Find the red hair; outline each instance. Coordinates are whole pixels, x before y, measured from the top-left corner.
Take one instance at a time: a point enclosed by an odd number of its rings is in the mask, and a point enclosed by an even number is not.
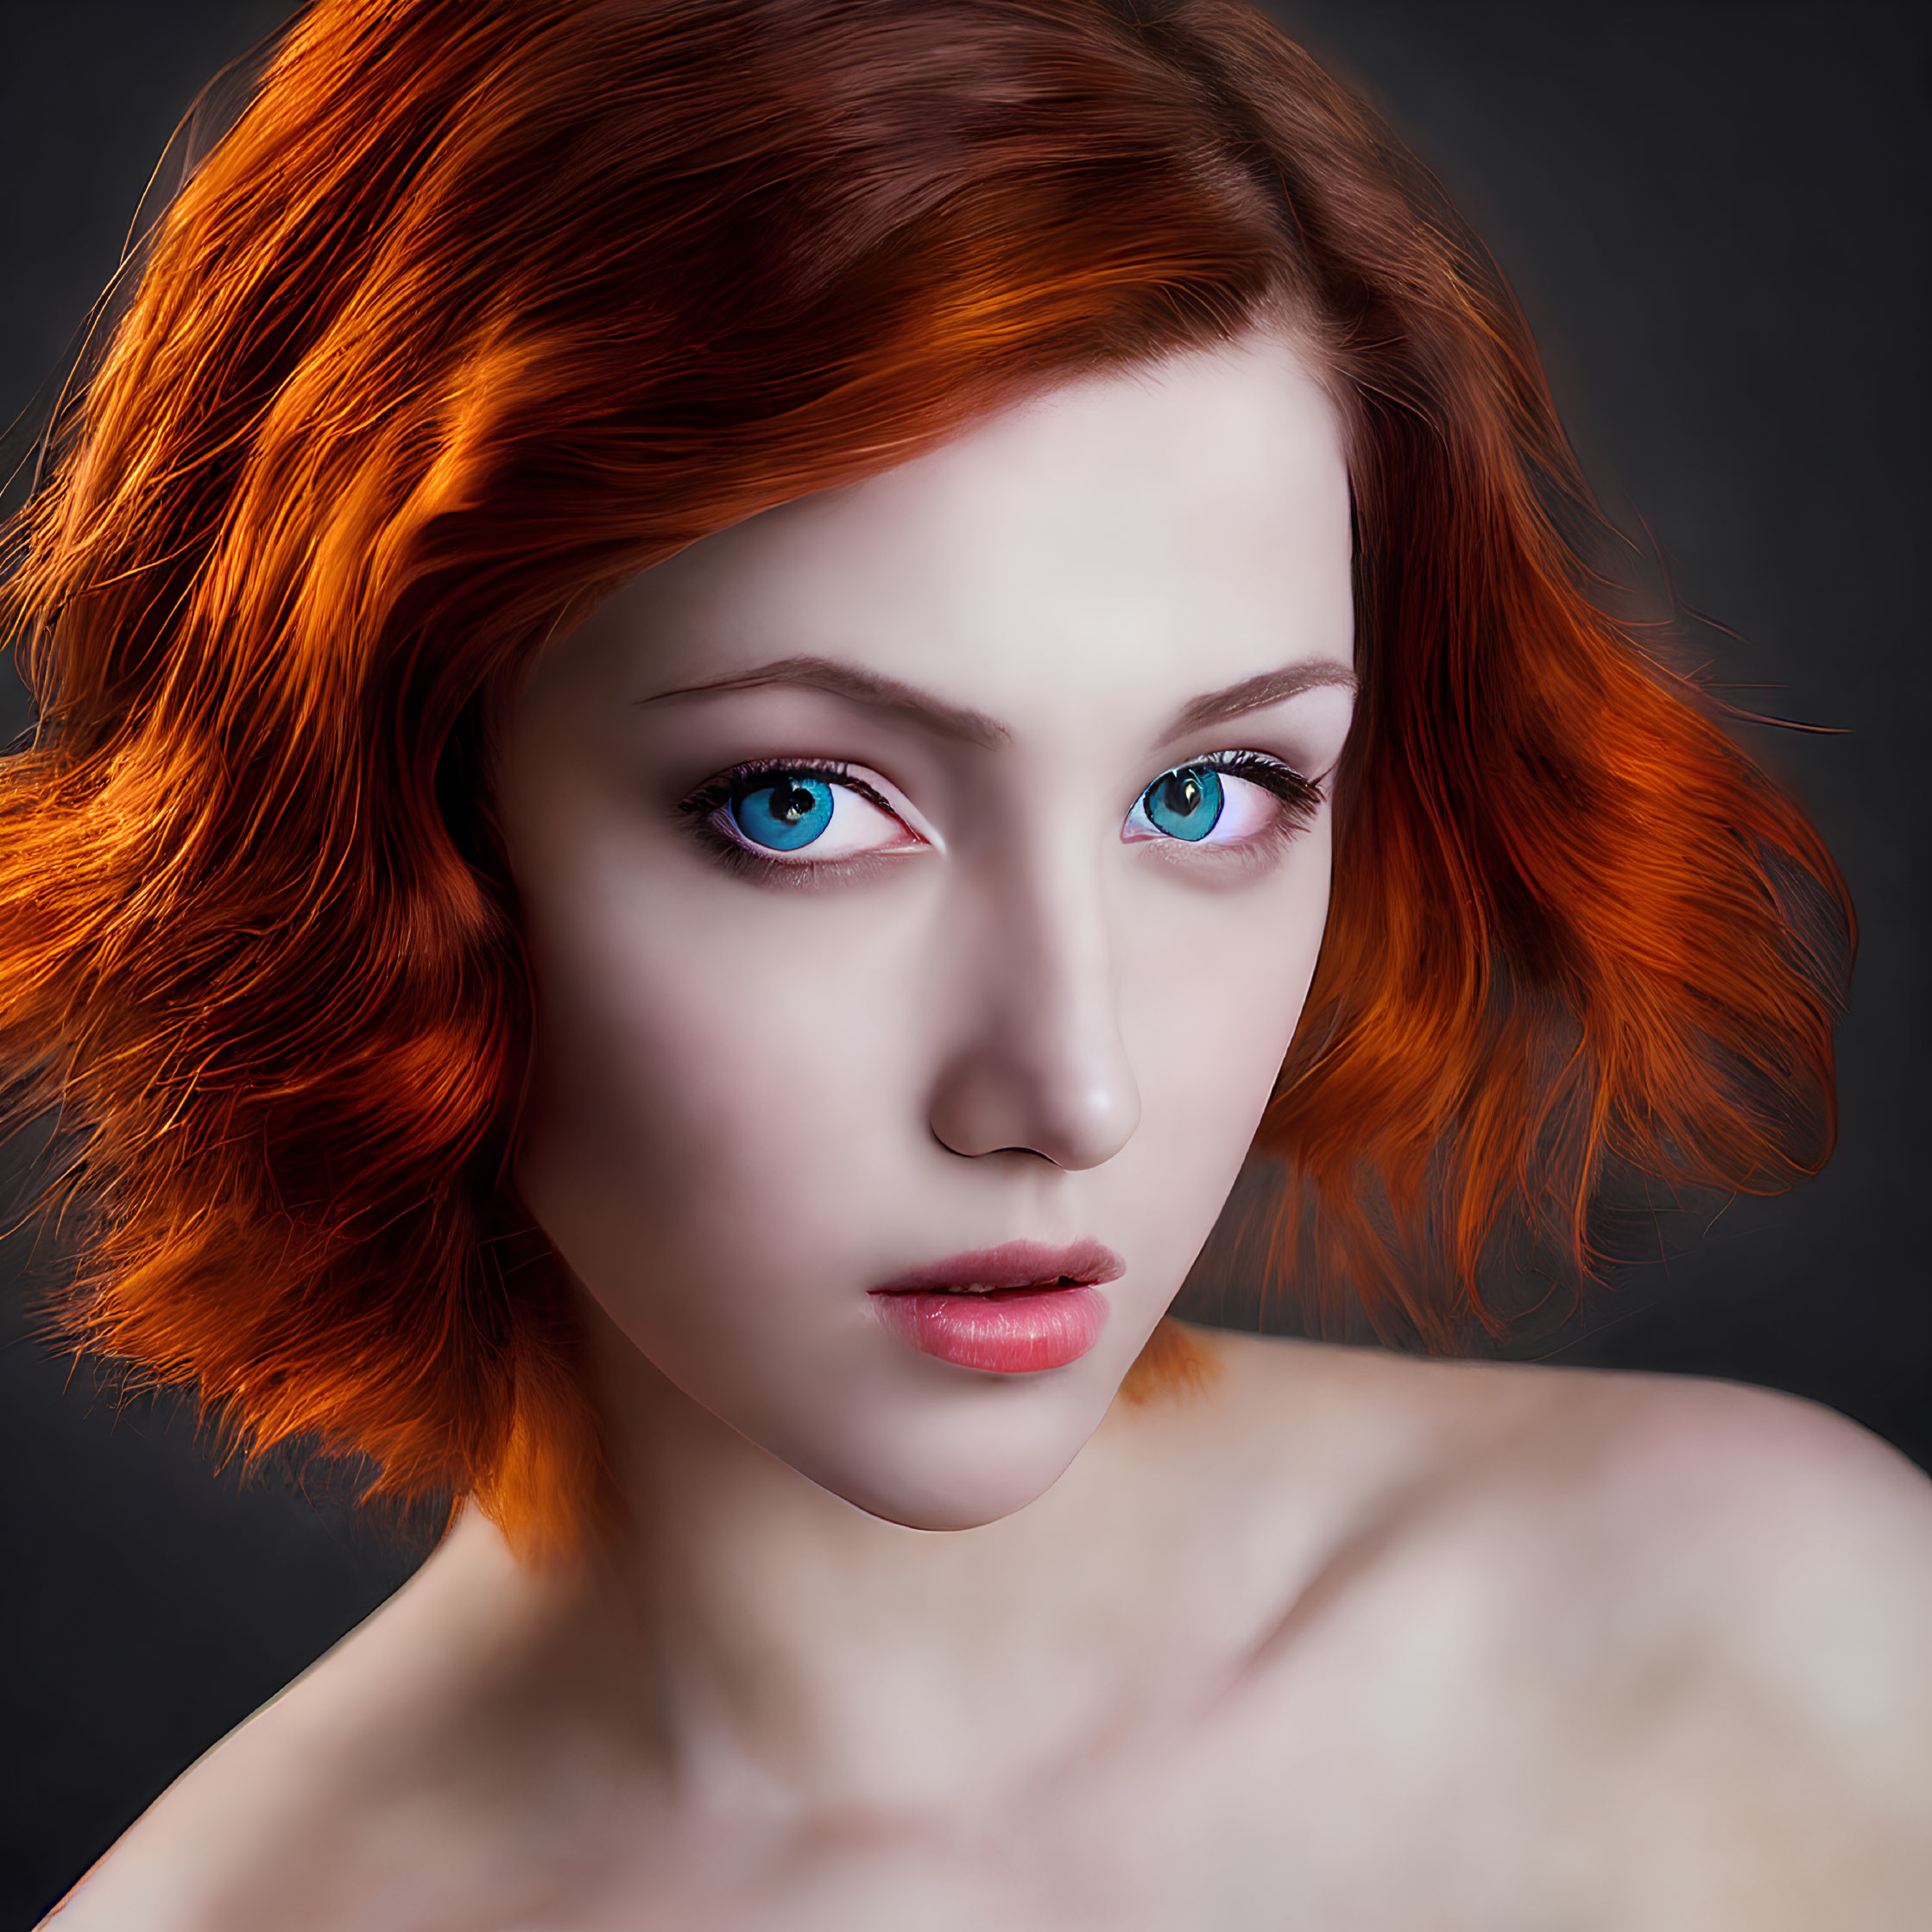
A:
[[[1831,1139],[1832,944],[1850,929],[1840,879],[1805,821],[1607,612],[1583,560],[1594,524],[1520,319],[1421,176],[1355,101],[1251,10],[1210,0],[319,0],[294,23],[247,110],[174,201],[48,481],[22,515],[8,598],[41,710],[34,744],[0,763],[0,1058],[73,1130],[86,1256],[66,1314],[77,1339],[199,1396],[245,1449],[300,1436],[374,1457],[387,1493],[474,1494],[527,1550],[571,1535],[596,1487],[597,1442],[563,1272],[523,1228],[508,1186],[532,999],[483,774],[492,712],[541,641],[635,571],[761,508],[895,464],[1030,386],[1214,343],[1287,313],[1350,420],[1363,698],[1343,773],[1335,893],[1314,990],[1260,1140],[1294,1171],[1275,1241],[1389,1329],[1444,1346],[1481,1319],[1484,1253],[1523,1210],[1590,1265],[1585,1209],[1607,1161],[1723,1190],[1778,1188],[1822,1163]]]

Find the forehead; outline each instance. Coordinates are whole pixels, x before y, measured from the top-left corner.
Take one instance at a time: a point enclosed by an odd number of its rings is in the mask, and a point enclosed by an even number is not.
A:
[[[1021,722],[1031,710],[1114,690],[1139,690],[1153,704],[1304,660],[1349,661],[1353,636],[1348,487],[1338,412],[1295,350],[1282,338],[1261,333],[1231,345],[1067,382],[981,422],[930,453],[852,486],[793,502],[702,541],[625,587],[595,624],[656,690],[736,675],[790,655],[824,656],[916,684],[955,703]]]

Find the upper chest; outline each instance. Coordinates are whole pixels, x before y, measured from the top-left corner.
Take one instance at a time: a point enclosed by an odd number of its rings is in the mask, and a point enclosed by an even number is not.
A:
[[[1613,1686],[1577,1688],[1561,1645],[1500,1670],[1500,1634],[1472,1621],[1480,1605],[1394,1575],[1362,1581],[1298,1626],[1291,1613],[1272,1643],[1220,1674],[1177,1671],[1184,1695],[1128,1695],[1120,1714],[1007,1793],[943,1816],[881,1807],[825,1808],[744,1837],[721,1822],[667,1820],[647,1857],[618,1862],[595,1926],[710,1925],[765,1929],[977,1928],[1241,1932],[1251,1928],[1524,1932],[1617,1932],[1633,1925],[1622,1874],[1636,1819],[1630,1800],[1649,1727],[1636,1713],[1619,1714]]]

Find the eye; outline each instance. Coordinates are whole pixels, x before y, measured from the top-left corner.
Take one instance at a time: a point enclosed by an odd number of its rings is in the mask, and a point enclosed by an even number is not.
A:
[[[806,761],[742,766],[708,781],[679,807],[722,856],[776,867],[803,868],[915,849],[926,843],[889,804],[882,790],[841,764]]]
[[[1243,844],[1272,830],[1285,830],[1311,817],[1321,801],[1318,788],[1281,761],[1252,751],[1219,754],[1170,769],[1154,780],[1138,799],[1121,830],[1127,841],[1159,839],[1218,846]]]

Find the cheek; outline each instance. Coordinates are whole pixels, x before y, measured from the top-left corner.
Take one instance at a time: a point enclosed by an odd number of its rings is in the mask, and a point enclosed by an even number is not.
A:
[[[540,1026],[518,1176],[530,1208],[593,1292],[702,1279],[713,1296],[730,1279],[767,1279],[811,1255],[836,1258],[864,1203],[887,1179],[874,1171],[877,1150],[909,1104],[908,1047],[881,997],[881,961],[809,915],[776,941],[769,920],[718,920],[715,906],[685,904],[660,881],[645,911],[636,895],[587,887],[558,898],[554,918],[534,907],[528,938],[539,981]]]
[[[1330,879],[1329,827],[1326,817],[1299,838],[1266,883],[1224,896],[1201,894],[1178,913],[1169,906],[1146,906],[1135,921],[1123,975],[1122,1024],[1142,1096],[1141,1157],[1158,1165],[1169,1189],[1197,1190],[1217,1209],[1248,1149],[1301,1013],[1325,927]]]

